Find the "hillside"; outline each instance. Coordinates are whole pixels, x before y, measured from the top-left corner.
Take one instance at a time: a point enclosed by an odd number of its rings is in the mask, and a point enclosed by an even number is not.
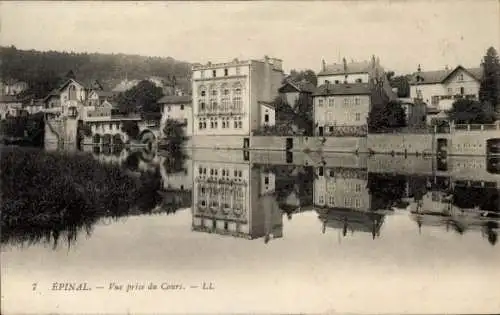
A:
[[[157,57],[148,57],[136,55],[88,53],[72,53],[52,51],[44,52],[33,50],[20,50],[13,47],[0,47],[0,71],[2,80],[21,80],[29,83],[31,87],[30,93],[37,97],[42,97],[58,84],[68,71],[72,70],[78,80],[84,83],[89,83],[97,79],[107,88],[111,88],[124,79],[143,79],[150,76],[156,76],[166,78],[171,78],[175,76],[178,85],[183,88],[188,88],[191,70],[191,64],[176,60],[170,57],[165,58]]]

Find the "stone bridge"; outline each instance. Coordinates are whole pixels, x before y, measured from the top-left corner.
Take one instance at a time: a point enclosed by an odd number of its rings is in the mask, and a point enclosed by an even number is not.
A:
[[[113,118],[112,120],[102,121],[85,121],[86,124],[90,125],[91,135],[84,138],[84,144],[98,144],[111,145],[122,144],[130,140],[130,137],[122,129],[124,121],[132,119],[125,119]],[[139,128],[138,138],[139,142],[146,144],[149,143],[156,143],[160,137],[160,132],[159,128],[156,124],[145,121],[136,120]]]

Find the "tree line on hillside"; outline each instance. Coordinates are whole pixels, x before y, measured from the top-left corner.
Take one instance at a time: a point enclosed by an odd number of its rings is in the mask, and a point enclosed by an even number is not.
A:
[[[45,52],[33,50],[20,50],[13,46],[8,47],[0,47],[0,72],[3,80],[15,80],[24,81],[29,84],[30,90],[25,93],[38,98],[46,96],[52,89],[56,88],[69,70],[73,70],[78,80],[87,84],[96,79],[111,88],[125,78],[134,79],[143,79],[150,76],[156,76],[166,78],[175,76],[179,84],[188,85],[192,66],[186,62],[178,61],[170,57],[166,58],[158,57],[147,57],[136,55],[117,54],[81,53],[49,51]]]

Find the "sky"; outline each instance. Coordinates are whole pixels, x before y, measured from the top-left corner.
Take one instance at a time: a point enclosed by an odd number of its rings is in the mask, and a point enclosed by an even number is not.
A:
[[[435,70],[460,65],[477,68],[488,47],[493,46],[498,50],[500,39],[500,0],[445,0],[387,1],[362,1],[317,1],[179,2],[98,2],[40,2],[16,1],[0,2],[0,46],[14,45],[19,49],[52,50],[82,52],[121,53],[168,57],[191,62],[224,62],[235,58],[244,59],[261,58],[265,55],[283,59],[285,70],[310,68],[316,71],[320,70],[322,58],[328,63],[340,62],[344,56],[348,60],[369,60],[374,53],[385,68],[400,73],[415,72],[419,63],[423,70]]]

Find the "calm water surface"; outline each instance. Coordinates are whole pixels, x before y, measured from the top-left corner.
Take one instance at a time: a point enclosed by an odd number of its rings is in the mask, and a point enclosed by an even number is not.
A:
[[[104,219],[93,226],[91,231],[79,233],[74,241],[59,240],[56,247],[53,239],[30,244],[11,243],[2,245],[2,309],[11,313],[23,312],[42,313],[52,312],[73,313],[76,305],[81,313],[235,312],[243,310],[254,312],[348,312],[391,313],[494,312],[500,310],[500,266],[500,251],[497,242],[500,175],[489,171],[486,159],[456,159],[447,161],[446,168],[431,159],[401,157],[303,154],[288,155],[284,152],[190,151],[184,161],[175,161],[161,154],[88,148],[103,163],[116,163],[140,172],[158,168],[163,180],[163,201],[151,215],[135,215],[115,220]],[[183,284],[187,290],[108,291],[109,283],[119,284]],[[93,290],[81,292],[51,290],[53,282],[87,282]],[[213,285],[214,290],[201,290],[202,282]],[[175,213],[162,211],[162,207],[176,207]]]

